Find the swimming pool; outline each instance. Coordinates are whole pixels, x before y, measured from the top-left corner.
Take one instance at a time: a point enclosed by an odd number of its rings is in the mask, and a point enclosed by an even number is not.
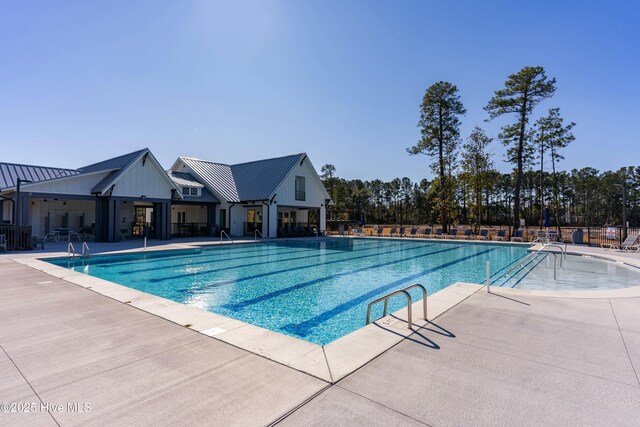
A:
[[[364,326],[367,304],[380,296],[413,283],[422,283],[430,294],[457,282],[482,283],[485,278],[485,262],[491,261],[492,275],[497,277],[527,253],[527,247],[521,245],[478,243],[453,241],[335,238],[295,240],[215,246],[200,249],[113,255],[102,255],[85,258],[47,260],[48,262],[145,292],[322,345],[326,344]],[[400,308],[406,303],[401,296],[390,300],[390,313]],[[415,289],[412,293],[415,302],[422,296]],[[372,314],[381,315],[381,305]]]

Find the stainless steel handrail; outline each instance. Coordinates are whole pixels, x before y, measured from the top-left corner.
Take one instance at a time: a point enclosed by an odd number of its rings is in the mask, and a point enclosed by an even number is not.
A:
[[[262,234],[257,228],[254,233],[254,241],[258,240],[257,239],[257,235],[259,234],[260,235],[262,239],[266,239],[265,238]]]
[[[381,301],[385,301],[383,316],[384,317],[387,315],[388,299],[396,295],[400,294],[404,294],[407,298],[408,320],[408,328],[412,330],[412,299],[409,293],[406,290],[402,289],[393,292],[377,299],[369,303],[367,309],[367,313],[366,324],[370,323],[371,306],[376,303]]]
[[[550,242],[552,243],[548,243],[543,247],[549,246],[558,247],[562,252],[561,264],[561,268],[563,268],[563,260],[565,265],[566,265],[567,248],[567,244],[565,243],[560,243]]]
[[[69,242],[67,248],[68,252],[68,256],[72,256],[74,257],[76,256],[76,252],[74,247],[72,243],[73,242]]]
[[[384,300],[383,314],[382,318],[387,316],[389,298],[402,293],[407,297],[408,329],[412,329],[412,300],[411,295],[407,292],[411,289],[416,288],[422,290],[423,296],[423,317],[425,321],[428,321],[427,316],[427,292],[424,286],[416,283],[399,290],[393,292],[370,302],[367,308],[367,315],[366,324],[371,323],[370,317],[372,305]]]
[[[88,244],[85,242],[83,242],[82,249],[82,256],[85,257],[85,256],[88,257],[90,256],[90,250]],[[85,247],[86,249],[86,255],[85,252]]]
[[[232,243],[233,243],[233,241],[229,235],[223,230],[221,232],[220,239],[221,243],[223,240],[223,236],[226,236],[228,240]]]
[[[423,318],[426,322],[427,320],[427,293],[426,289],[423,285],[415,283],[403,289],[408,292],[410,289],[417,288],[422,290],[423,296]]]

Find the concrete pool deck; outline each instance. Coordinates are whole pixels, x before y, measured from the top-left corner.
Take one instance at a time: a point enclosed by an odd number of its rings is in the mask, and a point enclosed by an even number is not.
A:
[[[541,296],[516,290],[494,289],[492,294],[463,286],[467,295],[447,310],[434,310],[432,323],[418,322],[413,334],[405,329],[372,325],[389,344],[381,354],[369,355],[361,368],[326,381],[166,320],[119,301],[11,260],[15,253],[0,257],[0,402],[32,402],[65,404],[65,412],[0,413],[0,425],[160,424],[264,425],[280,421],[284,424],[439,425],[522,425],[603,424],[637,425],[640,414],[640,298],[625,294],[619,297],[563,298]],[[78,413],[66,412],[66,403],[91,403],[92,412]],[[350,351],[360,354],[367,348],[365,340]],[[640,255],[622,254],[633,262],[640,261]],[[338,362],[350,356],[337,352],[334,357]],[[386,322],[403,322],[389,317]],[[19,256],[26,265],[29,257]]]

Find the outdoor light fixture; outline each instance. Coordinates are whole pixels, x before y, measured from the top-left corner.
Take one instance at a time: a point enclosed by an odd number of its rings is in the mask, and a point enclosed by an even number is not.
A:
[[[142,200],[146,199],[146,195],[141,195],[141,197],[140,195],[141,199],[144,199]]]

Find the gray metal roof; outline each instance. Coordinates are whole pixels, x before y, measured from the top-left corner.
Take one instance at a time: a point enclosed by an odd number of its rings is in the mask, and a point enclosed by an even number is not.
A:
[[[182,199],[184,202],[207,203],[220,203],[220,200],[205,187],[201,191],[201,196],[183,195]]]
[[[17,178],[26,179],[34,182],[40,182],[70,176],[79,175],[78,171],[71,169],[29,165],[0,162],[0,192],[17,186]]]
[[[303,153],[284,157],[256,161],[234,165],[231,166],[231,170],[240,200],[240,201],[261,200],[269,199],[295,166],[305,158],[306,154]]]
[[[120,169],[124,168],[134,161],[145,152],[149,151],[147,147],[143,149],[100,162],[79,168],[77,169],[83,173],[90,173],[114,170]]]
[[[211,188],[229,202],[237,202],[266,200],[270,198],[278,187],[296,165],[306,157],[305,152],[295,155],[255,161],[233,165],[228,165],[190,158],[180,158],[187,165]]]
[[[177,172],[169,170],[167,173],[170,179],[177,185],[185,187],[203,188],[205,186],[198,181],[189,173]]]
[[[182,158],[183,162],[189,166],[208,186],[227,201],[236,202],[240,201],[236,188],[235,182],[232,175],[230,166],[226,165],[202,160],[187,158]]]

